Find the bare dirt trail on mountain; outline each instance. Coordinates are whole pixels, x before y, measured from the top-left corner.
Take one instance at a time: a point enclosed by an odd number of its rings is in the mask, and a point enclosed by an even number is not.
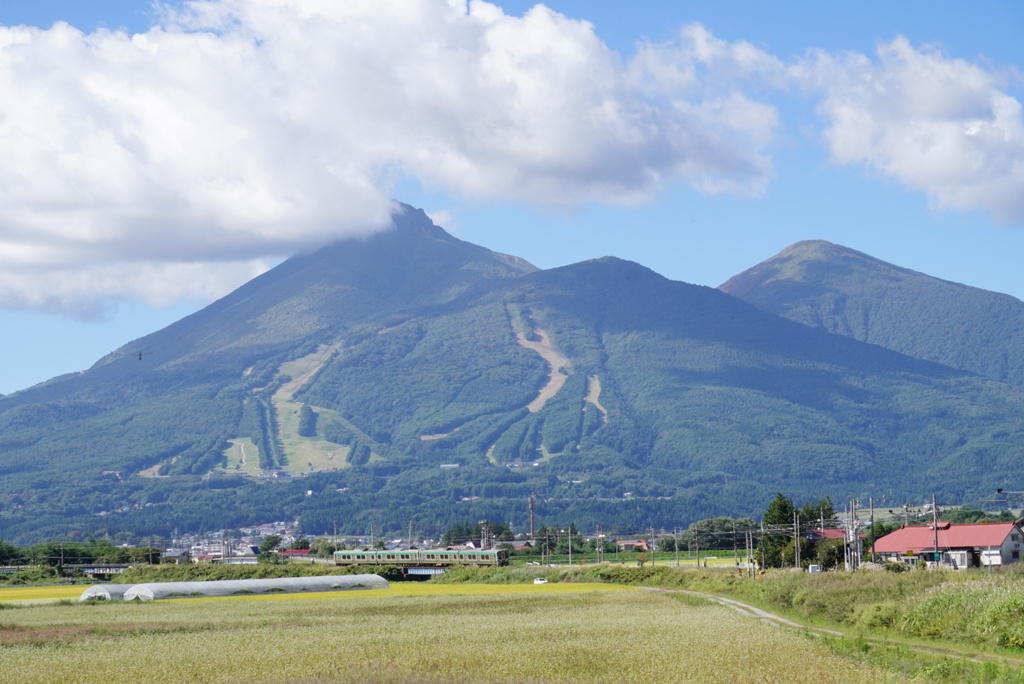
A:
[[[600,377],[596,375],[588,376],[588,391],[585,400],[597,408],[601,415],[601,425],[607,424],[608,420],[608,412],[601,404],[599,400],[601,391]]]
[[[522,346],[539,354],[548,364],[550,368],[548,383],[539,391],[538,396],[526,408],[532,413],[539,412],[550,398],[554,397],[566,382],[569,372],[562,373],[562,368],[571,371],[571,361],[553,346],[546,331],[536,327],[534,334],[541,339],[534,341],[528,340],[525,334],[521,332],[516,335],[517,342]]]

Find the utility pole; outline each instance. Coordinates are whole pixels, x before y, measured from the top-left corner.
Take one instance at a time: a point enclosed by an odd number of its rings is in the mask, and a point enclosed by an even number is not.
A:
[[[938,525],[936,499],[935,493],[932,496],[933,538],[934,548],[934,554],[933,558],[936,569],[939,567],[939,562],[940,556],[938,542]]]
[[[761,536],[759,541],[760,545],[760,557],[761,567],[765,568],[767,559],[765,558],[764,547],[765,535],[764,526],[764,522],[763,517],[760,522],[761,532]]]
[[[531,495],[529,499],[530,528],[530,539],[533,540],[535,539],[535,508],[536,500],[534,495]]]
[[[870,523],[871,545],[871,561],[873,565],[876,561],[875,552],[875,542],[876,538],[875,533],[875,517],[873,503],[873,497],[869,497],[870,515],[871,516]]]
[[[794,567],[798,569],[800,568],[800,547],[799,524],[799,515],[795,509],[793,515],[794,539]]]
[[[859,515],[858,511],[859,501],[855,499],[851,501],[851,541],[853,564],[853,570],[859,569],[861,559],[861,549],[859,535]]]
[[[747,530],[746,538],[747,546],[747,565],[748,575],[751,579],[755,576],[754,564],[755,560],[754,547],[754,530]]]
[[[738,554],[736,534],[736,524],[734,519],[732,525],[732,537],[734,548],[734,563],[738,569]]]
[[[844,558],[847,570],[850,571],[854,570],[853,565],[853,559],[851,539],[853,527],[853,521],[852,508],[853,502],[851,499],[846,510],[846,519],[844,523]]]
[[[408,524],[408,543],[407,548],[411,549],[413,546],[413,521],[409,519]]]

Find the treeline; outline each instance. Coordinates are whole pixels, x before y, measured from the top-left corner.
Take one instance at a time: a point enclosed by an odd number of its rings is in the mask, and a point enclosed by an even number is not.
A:
[[[22,571],[0,575],[0,583],[19,584],[55,581],[65,577],[75,577],[81,574],[72,566],[99,563],[124,564],[153,564],[161,562],[162,549],[152,546],[145,546],[129,548],[118,546],[105,539],[90,539],[83,542],[61,541],[50,541],[22,547],[0,540],[0,566],[24,567]]]

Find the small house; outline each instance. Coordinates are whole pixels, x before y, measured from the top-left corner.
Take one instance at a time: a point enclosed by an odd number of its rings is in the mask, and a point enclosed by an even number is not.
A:
[[[886,560],[911,564],[923,560],[931,564],[960,569],[971,567],[990,567],[1012,564],[1020,561],[1024,532],[1020,527],[1021,520],[1010,523],[991,523],[957,524],[942,522],[935,526],[906,526],[878,539],[871,550]]]

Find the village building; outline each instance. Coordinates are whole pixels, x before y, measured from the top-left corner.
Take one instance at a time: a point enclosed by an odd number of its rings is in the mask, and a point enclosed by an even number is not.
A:
[[[933,567],[937,560],[939,566],[960,569],[972,567],[995,567],[1020,562],[1024,533],[1019,520],[1015,522],[962,524],[940,523],[936,526],[907,526],[879,538],[874,545],[873,552],[885,560],[910,564],[926,562]]]

